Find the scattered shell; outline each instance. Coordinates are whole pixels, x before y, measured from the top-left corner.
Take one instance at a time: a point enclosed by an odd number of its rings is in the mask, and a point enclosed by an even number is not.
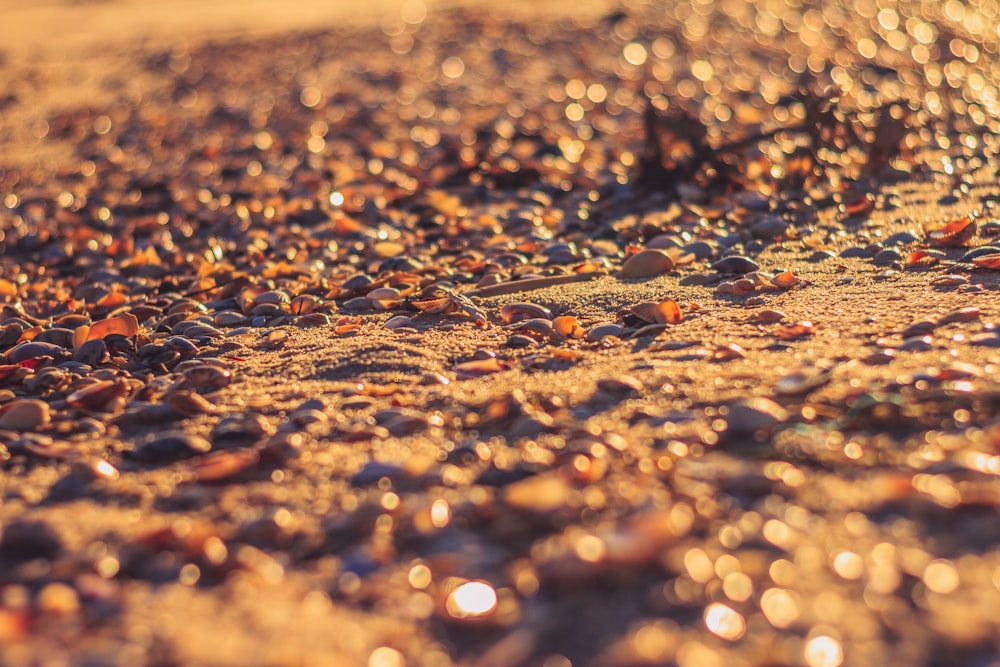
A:
[[[0,407],[0,429],[9,429],[17,431],[33,430],[47,426],[51,419],[51,409],[46,402],[34,399],[18,399]]]
[[[679,324],[684,318],[683,312],[676,302],[671,299],[665,299],[656,305],[656,321],[668,324]]]
[[[624,279],[635,279],[655,277],[671,271],[674,267],[674,262],[668,254],[658,249],[644,249],[629,257],[623,264],[618,277]]]
[[[298,295],[290,301],[290,312],[299,315],[304,315],[312,313],[320,307],[321,303],[319,298],[313,295]]]
[[[904,266],[910,267],[921,266],[931,266],[938,263],[942,258],[943,253],[941,251],[919,250],[908,254],[904,262]]]
[[[940,276],[931,281],[931,285],[939,287],[947,287],[965,285],[969,283],[969,279],[961,275],[950,274],[946,275]]]
[[[231,450],[211,453],[198,459],[190,468],[195,481],[206,483],[221,482],[228,480],[253,467],[260,460],[260,454],[255,450]]]
[[[927,231],[927,242],[937,247],[958,247],[966,244],[975,236],[977,229],[977,222],[973,216],[967,216],[963,218],[951,221],[938,228]]]
[[[211,445],[207,439],[177,431],[170,431],[150,438],[139,444],[131,454],[132,458],[140,461],[152,463],[161,463],[170,462],[206,453],[211,450]]]
[[[909,352],[926,351],[932,349],[933,345],[933,340],[931,336],[917,336],[913,337],[907,338],[896,348],[902,352]]]
[[[495,358],[480,360],[474,360],[458,364],[454,369],[459,379],[469,379],[504,371],[510,368],[508,364]]]
[[[910,338],[916,336],[920,336],[928,334],[934,331],[939,325],[939,323],[931,320],[921,320],[908,325],[901,333],[903,338]]]
[[[74,351],[72,357],[73,360],[90,366],[96,366],[104,361],[108,358],[108,349],[106,344],[103,339],[96,339],[85,342]]]
[[[399,315],[391,318],[384,323],[384,327],[389,329],[408,328],[413,326],[413,319],[404,315]]]
[[[973,260],[983,256],[995,254],[1000,254],[1000,246],[992,245],[987,245],[971,249],[964,253],[957,261],[960,263],[965,263],[972,262]]]
[[[740,256],[729,256],[715,262],[709,267],[714,271],[721,274],[730,275],[741,275],[760,270],[759,265],[748,257]]]
[[[130,387],[124,379],[119,378],[115,380],[94,381],[72,392],[66,399],[67,403],[79,409],[95,411],[116,412],[125,407],[125,397],[130,393]]]
[[[782,289],[788,289],[801,283],[800,279],[791,271],[785,271],[776,275],[773,280],[774,285]]]
[[[274,432],[270,425],[263,417],[252,412],[227,414],[213,427],[211,435],[213,444],[219,448],[238,447],[247,446],[257,442],[265,436]]]
[[[565,507],[570,488],[564,477],[557,472],[531,476],[506,486],[503,491],[502,498],[506,504],[516,509],[542,513],[553,512]]]
[[[186,384],[195,389],[201,391],[215,391],[227,386],[232,380],[232,373],[228,370],[214,365],[202,364],[183,370],[183,376]]]
[[[717,347],[711,354],[711,360],[719,362],[728,361],[741,358],[746,358],[746,353],[742,347],[736,344],[733,343]]]
[[[645,388],[644,384],[638,379],[630,375],[624,375],[616,378],[608,378],[602,379],[597,382],[597,396],[608,395],[618,397],[622,395],[635,394],[640,394],[644,392]]]
[[[808,370],[810,371],[801,371],[782,376],[776,383],[775,388],[776,393],[782,396],[798,396],[808,394],[829,382],[832,378],[832,372],[826,371]]]
[[[260,345],[262,349],[269,350],[277,350],[284,346],[290,337],[289,331],[285,329],[272,329],[262,336],[260,340]]]
[[[728,404],[728,412],[726,416],[726,434],[730,436],[742,436],[770,430],[787,420],[789,416],[787,411],[772,400],[762,397],[751,397]]]
[[[599,341],[604,338],[609,336],[616,337],[623,335],[626,330],[622,325],[615,323],[604,323],[606,324],[597,325],[591,328],[587,335],[587,340],[593,342]]]
[[[979,256],[972,260],[972,262],[976,267],[992,270],[1000,270],[1000,253],[996,253],[994,254],[990,254]]]
[[[556,333],[563,338],[568,339],[580,339],[586,337],[586,331],[580,325],[576,317],[568,316],[561,316],[553,319],[552,326]]]
[[[505,324],[513,324],[524,320],[536,318],[551,320],[553,319],[553,312],[546,307],[531,303],[513,303],[505,305],[501,308],[501,318]]]
[[[974,321],[979,319],[981,312],[979,308],[975,307],[963,307],[951,311],[938,318],[937,323],[941,326],[954,323],[961,323]]]
[[[199,414],[208,414],[216,412],[216,406],[205,398],[200,394],[185,390],[176,390],[168,392],[164,399],[167,404],[174,409],[181,415],[191,416]]]
[[[787,318],[787,316],[782,310],[766,309],[753,313],[748,319],[749,322],[755,324],[770,324],[780,322]]]
[[[136,336],[139,331],[139,326],[137,318],[132,313],[125,313],[125,314],[96,322],[91,325],[86,335],[86,340],[91,340],[101,338],[105,338],[109,335],[114,334],[122,335],[130,338]],[[82,326],[77,332],[83,330]]]
[[[25,342],[19,344],[7,352],[7,356],[13,363],[18,364],[31,360],[47,357],[57,361],[61,361],[71,356],[68,350],[62,347],[50,343],[38,342]]]
[[[774,335],[780,339],[788,341],[802,339],[814,335],[815,331],[815,326],[810,322],[804,321],[795,324],[778,327],[774,331]]]
[[[898,357],[897,351],[893,349],[880,349],[867,355],[861,359],[863,362],[869,365],[883,365],[889,363]]]

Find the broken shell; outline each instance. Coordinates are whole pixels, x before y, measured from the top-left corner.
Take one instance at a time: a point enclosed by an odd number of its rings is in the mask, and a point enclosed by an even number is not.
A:
[[[939,247],[956,247],[964,245],[975,236],[977,229],[977,223],[974,217],[968,216],[963,218],[951,221],[939,228],[929,231],[927,235],[927,240],[931,245]]]
[[[111,334],[119,334],[131,338],[137,335],[139,331],[139,326],[137,318],[129,312],[119,316],[110,318],[93,323],[86,334],[87,340],[102,339]]]
[[[617,277],[624,279],[649,278],[664,274],[674,268],[674,261],[666,253],[656,249],[645,249],[634,254],[624,262]]]
[[[586,334],[585,330],[581,327],[576,317],[570,316],[561,316],[554,319],[552,323],[553,328],[561,337],[569,339],[578,339],[583,338]]]
[[[47,426],[50,422],[51,412],[49,405],[44,401],[33,399],[20,399],[11,402],[0,408],[0,429],[8,429],[16,431],[31,430]]]
[[[527,319],[538,318],[552,320],[554,315],[549,309],[539,305],[530,303],[514,303],[505,305],[501,309],[501,317],[505,324],[513,324]]]

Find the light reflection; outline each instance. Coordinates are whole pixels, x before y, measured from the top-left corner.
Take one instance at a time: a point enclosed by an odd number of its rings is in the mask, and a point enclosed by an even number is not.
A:
[[[789,591],[777,588],[765,590],[761,597],[761,609],[768,621],[776,628],[787,628],[797,620],[800,614],[800,609],[795,599]]]
[[[454,618],[471,618],[484,616],[494,611],[498,603],[497,593],[488,583],[481,581],[470,581],[461,585],[452,592],[448,597],[445,604],[447,612]]]
[[[836,639],[824,635],[820,635],[809,640],[806,645],[804,653],[805,660],[810,667],[838,667],[843,663],[844,657],[842,648],[840,644]]]
[[[714,634],[726,640],[733,641],[740,639],[746,633],[746,623],[742,615],[733,609],[720,603],[712,603],[705,609],[704,620],[707,628]]]

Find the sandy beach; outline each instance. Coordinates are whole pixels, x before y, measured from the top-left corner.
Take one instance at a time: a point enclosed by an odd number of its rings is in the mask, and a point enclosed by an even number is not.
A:
[[[992,3],[703,3],[437,2],[172,2],[54,1],[10,8],[0,28],[0,569],[0,665],[333,665],[351,667],[503,667],[993,665],[1000,659],[1000,382],[1000,224],[997,217],[997,7]]]

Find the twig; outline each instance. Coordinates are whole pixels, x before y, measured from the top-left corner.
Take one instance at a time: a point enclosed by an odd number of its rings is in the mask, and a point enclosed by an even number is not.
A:
[[[462,296],[471,297],[489,297],[521,292],[544,288],[552,286],[593,280],[608,275],[603,272],[590,272],[564,275],[548,276],[511,281],[462,292]]]

